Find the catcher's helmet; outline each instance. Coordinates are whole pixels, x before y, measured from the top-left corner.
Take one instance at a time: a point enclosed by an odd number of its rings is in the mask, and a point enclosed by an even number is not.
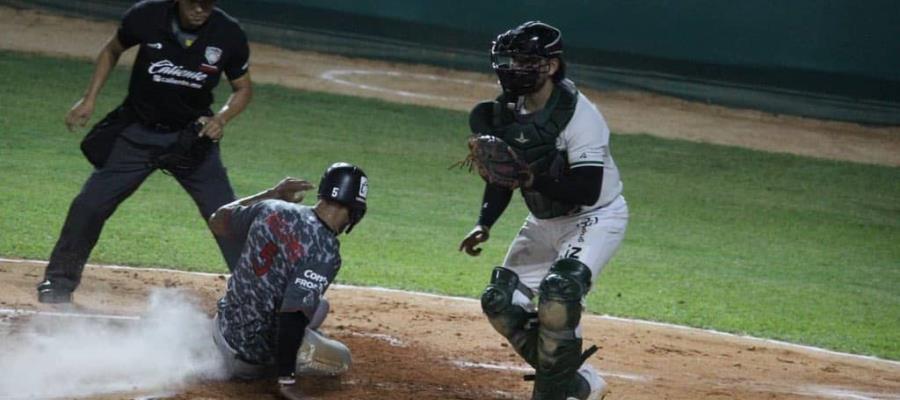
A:
[[[349,209],[350,220],[345,232],[349,234],[352,229],[365,215],[367,208],[367,198],[368,184],[366,174],[357,166],[342,161],[331,165],[324,173],[320,181],[318,189],[318,198],[330,200],[345,206]]]
[[[556,28],[540,21],[530,21],[499,35],[492,44],[491,53],[492,66],[498,77],[504,93],[513,96],[518,96],[533,93],[539,89],[539,78],[541,73],[548,70],[549,66],[546,60],[552,58],[560,58],[560,67],[553,79],[557,81],[564,79],[564,65],[561,58],[563,47],[560,31]]]

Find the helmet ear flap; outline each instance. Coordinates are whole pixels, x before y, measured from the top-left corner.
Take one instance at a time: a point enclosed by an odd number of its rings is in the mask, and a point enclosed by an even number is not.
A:
[[[366,208],[352,208],[349,212],[349,222],[347,227],[344,233],[349,234],[352,230],[355,225],[364,217],[366,212]]]

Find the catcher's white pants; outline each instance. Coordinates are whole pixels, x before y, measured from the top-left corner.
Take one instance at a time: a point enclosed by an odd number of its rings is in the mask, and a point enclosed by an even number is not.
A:
[[[624,198],[620,195],[606,206],[580,214],[549,219],[538,219],[529,214],[518,234],[512,243],[502,266],[518,274],[520,284],[513,297],[513,303],[529,311],[535,311],[536,307],[532,300],[539,294],[539,287],[555,261],[562,258],[574,258],[586,265],[592,271],[591,284],[592,288],[602,270],[614,255],[624,238],[629,216],[627,204]],[[607,390],[605,380],[586,362],[579,369],[578,373],[583,375],[591,387],[590,399],[602,398]],[[575,329],[576,337],[582,337],[582,328],[580,323]]]
[[[532,291],[531,295],[538,295],[540,284],[555,261],[562,258],[574,258],[585,264],[592,271],[592,287],[603,268],[613,256],[619,247],[624,237],[628,221],[628,208],[625,199],[620,195],[606,206],[576,215],[545,219],[537,219],[530,213],[511,245],[502,266],[517,273],[521,283]],[[529,294],[517,291],[513,302],[529,309],[531,301]]]

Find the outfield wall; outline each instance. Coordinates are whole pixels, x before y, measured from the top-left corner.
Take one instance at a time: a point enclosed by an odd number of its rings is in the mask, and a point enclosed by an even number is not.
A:
[[[561,0],[555,1],[515,0],[476,1],[362,0],[220,0],[220,5],[243,22],[254,40],[300,49],[485,71],[489,69],[487,50],[494,35],[525,20],[539,19],[562,28],[573,77],[582,83],[601,88],[633,88],[649,90],[696,100],[783,113],[880,124],[900,124],[900,0],[793,0],[789,1],[653,0]],[[133,0],[0,0],[0,2],[45,6],[103,18],[116,17]]]

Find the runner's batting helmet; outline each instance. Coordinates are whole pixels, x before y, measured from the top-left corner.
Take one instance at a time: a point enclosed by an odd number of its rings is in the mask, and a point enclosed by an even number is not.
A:
[[[318,198],[330,200],[345,206],[349,209],[350,220],[345,232],[349,234],[352,229],[365,215],[367,208],[366,204],[368,187],[367,176],[359,167],[348,163],[339,162],[331,165],[324,173],[320,181],[318,189]]]

